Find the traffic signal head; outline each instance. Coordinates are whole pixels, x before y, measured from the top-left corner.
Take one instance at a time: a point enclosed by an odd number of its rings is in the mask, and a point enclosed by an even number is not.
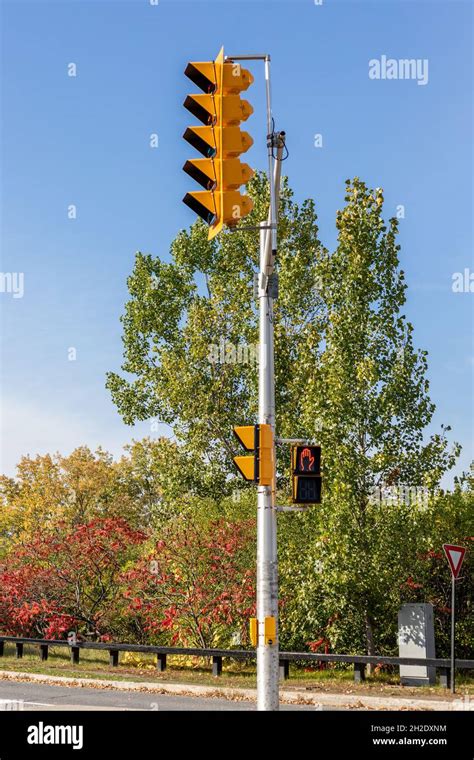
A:
[[[185,75],[201,90],[205,93],[215,94],[217,90],[219,76],[222,75],[222,88],[229,94],[238,94],[247,89],[253,83],[254,79],[251,73],[236,63],[225,63],[225,69],[221,72],[221,67],[224,63],[224,50],[222,47],[216,59],[217,60],[210,62],[189,62],[185,70]]]
[[[250,148],[253,143],[251,136],[240,128],[241,122],[246,120],[253,112],[252,106],[240,97],[240,93],[248,88],[253,81],[252,75],[238,64],[224,61],[223,47],[214,62],[188,63],[185,73],[204,93],[188,95],[184,103],[185,107],[200,121],[202,126],[189,126],[183,136],[204,158],[187,160],[183,168],[204,190],[186,193],[183,201],[209,225],[208,239],[212,239],[225,226],[232,227],[252,210],[253,204],[249,197],[240,193],[239,188],[250,180],[254,172],[247,164],[241,163],[239,156]]]
[[[321,491],[322,479],[320,474],[321,452],[320,446],[308,445],[294,445],[291,451],[292,479],[292,501],[296,504],[317,504],[321,503]]]
[[[235,427],[233,430],[235,436],[247,451],[253,451],[253,454],[249,456],[240,456],[234,457],[234,461],[239,471],[246,480],[262,485],[272,485],[275,465],[274,458],[273,433],[270,425],[264,424],[259,425]]]

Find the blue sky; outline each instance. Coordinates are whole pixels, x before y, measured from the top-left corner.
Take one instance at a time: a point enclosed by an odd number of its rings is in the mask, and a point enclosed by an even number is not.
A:
[[[101,445],[118,455],[124,443],[151,433],[149,422],[130,428],[123,424],[104,387],[106,371],[119,369],[122,355],[120,318],[127,295],[126,283],[137,249],[167,258],[171,239],[195,217],[180,200],[193,183],[180,169],[192,150],[180,137],[192,118],[181,104],[193,86],[182,73],[188,60],[211,60],[223,44],[227,54],[271,53],[276,127],[287,131],[290,158],[284,165],[297,199],[316,198],[321,237],[327,246],[335,244],[335,211],[343,205],[344,179],[358,175],[373,187],[384,187],[387,218],[402,204],[406,215],[400,222],[401,261],[409,285],[406,312],[415,327],[415,344],[429,351],[431,394],[438,408],[430,431],[444,423],[453,425],[451,438],[464,444],[457,472],[466,469],[473,456],[473,292],[453,293],[452,274],[472,270],[472,3],[453,0],[351,2],[299,0],[273,2],[160,0],[157,6],[146,0],[65,0],[54,2],[1,2],[3,31],[2,80],[2,272],[24,272],[24,297],[0,292],[3,321],[1,386],[3,396],[2,469],[10,474],[22,453],[69,452],[79,444]],[[370,80],[369,60],[382,57],[428,59],[428,83],[422,86],[414,80]],[[256,110],[247,127],[256,142],[245,158],[253,167],[266,168],[263,82],[261,64],[251,67],[257,81],[246,94]],[[159,148],[149,148],[151,133],[158,133]],[[68,205],[77,207],[77,219],[68,219]],[[77,77],[67,76],[69,63],[76,63]],[[322,134],[323,148],[315,148],[314,135]],[[76,361],[67,360],[70,346],[77,350]]]

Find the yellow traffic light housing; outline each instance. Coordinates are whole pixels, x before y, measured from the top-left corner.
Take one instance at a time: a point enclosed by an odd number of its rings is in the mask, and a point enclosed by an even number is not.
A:
[[[253,112],[252,106],[246,101],[241,99],[239,95],[227,95],[222,99],[210,94],[195,94],[187,96],[184,105],[202,124],[212,126],[220,122],[226,127],[234,125],[238,126],[241,121],[246,121]]]
[[[276,643],[276,618],[272,616],[264,617],[264,639],[265,645],[271,646]]]
[[[276,618],[273,616],[268,616],[264,618],[263,628],[264,638],[264,642],[266,646],[271,646],[276,643],[277,633]],[[250,641],[253,647],[258,646],[259,624],[257,618],[250,618],[249,624],[250,636]]]
[[[250,640],[252,646],[256,647],[258,643],[258,622],[256,618],[250,618],[249,624]]]
[[[205,93],[188,95],[183,105],[205,126],[192,126],[187,128],[183,136],[205,159],[187,160],[183,168],[185,172],[205,189],[201,191],[188,192],[182,200],[209,225],[208,239],[212,239],[225,226],[232,227],[252,210],[253,204],[249,197],[239,192],[240,185],[246,185],[255,172],[238,157],[253,145],[253,138],[239,127],[241,122],[246,120],[253,112],[252,106],[240,97],[240,93],[248,88],[254,82],[251,73],[236,63],[224,61],[223,47],[214,62],[189,63],[184,73]]]
[[[253,482],[259,485],[272,486],[275,466],[274,459],[273,432],[271,426],[266,424],[235,427],[233,431],[235,435],[246,450],[255,452],[249,456],[240,456],[234,457],[234,461],[239,471],[246,480]]]
[[[186,162],[183,168],[186,173],[207,190],[213,190],[217,187],[220,170],[220,164],[222,163],[222,168],[225,188],[230,190],[239,188],[242,185],[249,181],[253,174],[252,169],[246,164],[237,159],[229,159],[224,161],[204,159],[191,159]]]

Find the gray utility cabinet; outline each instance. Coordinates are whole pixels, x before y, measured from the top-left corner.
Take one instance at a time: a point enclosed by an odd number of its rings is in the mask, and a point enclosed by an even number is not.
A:
[[[403,604],[398,614],[398,633],[399,657],[426,658],[435,658],[435,642],[433,608],[431,604]],[[436,671],[435,667],[400,665],[400,676],[401,684],[409,686],[434,685],[436,681]]]

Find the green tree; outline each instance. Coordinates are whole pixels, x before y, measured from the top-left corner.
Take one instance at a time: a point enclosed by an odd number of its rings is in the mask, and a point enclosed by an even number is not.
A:
[[[473,655],[474,629],[473,603],[474,599],[474,559],[473,555],[474,537],[474,462],[469,472],[456,479],[455,487],[452,492],[438,492],[429,502],[423,513],[423,524],[420,528],[419,545],[415,562],[411,564],[410,577],[404,588],[404,602],[431,602],[434,608],[437,656],[450,657],[451,624],[451,573],[442,546],[445,543],[463,546],[467,549],[460,575],[456,583],[456,657],[470,659]]]
[[[403,271],[399,267],[396,218],[390,219],[387,226],[382,217],[383,199],[382,189],[373,191],[357,178],[347,183],[345,208],[337,213],[338,244],[334,252],[326,255],[319,269],[322,296],[327,310],[325,343],[310,384],[305,418],[308,434],[314,435],[313,419],[317,419],[324,453],[325,492],[320,536],[321,554],[325,557],[324,574],[325,605],[332,598],[331,613],[353,618],[354,631],[364,632],[367,651],[374,654],[377,640],[376,626],[393,584],[409,562],[416,544],[417,521],[415,509],[406,506],[404,497],[388,507],[376,497],[385,487],[405,485],[424,487],[432,491],[445,471],[454,465],[459,446],[449,452],[446,439],[447,428],[425,440],[423,431],[431,421],[435,407],[428,396],[427,351],[414,349],[413,327],[402,312],[406,297],[406,285]]]
[[[396,219],[384,224],[382,190],[370,190],[357,178],[347,184],[346,207],[337,214],[338,245],[332,254],[320,244],[314,202],[295,203],[286,180],[283,184],[279,224],[278,268],[281,291],[274,312],[277,432],[283,437],[314,437],[323,444],[324,504],[305,516],[286,515],[281,521],[282,594],[288,599],[281,616],[291,635],[301,617],[290,601],[296,597],[315,627],[340,626],[335,641],[372,652],[378,642],[384,640],[387,617],[387,590],[404,581],[415,544],[405,536],[417,533],[417,520],[410,521],[411,509],[402,504],[389,514],[371,496],[373,489],[402,484],[434,488],[445,471],[454,463],[458,449],[448,450],[445,427],[426,441],[423,434],[435,410],[428,393],[426,352],[414,349],[413,328],[402,313],[407,287],[399,267]],[[108,373],[107,384],[118,410],[127,424],[153,417],[171,425],[178,441],[200,460],[216,499],[245,484],[233,477],[231,427],[255,420],[257,409],[257,363],[239,360],[238,348],[255,346],[258,339],[257,309],[252,284],[258,258],[256,233],[245,230],[227,233],[208,243],[205,225],[198,221],[187,231],[182,231],[171,245],[171,262],[139,253],[129,283],[130,297],[123,316],[124,374]],[[268,183],[258,174],[248,186],[255,206],[245,226],[266,218],[268,208]],[[288,451],[279,451],[279,499],[288,499]],[[313,592],[316,562],[324,562],[324,584],[316,583],[317,596]]]
[[[9,551],[14,543],[29,541],[40,530],[54,530],[60,522],[67,529],[100,518],[123,517],[135,528],[153,529],[189,504],[192,497],[208,497],[212,488],[195,458],[174,442],[164,437],[155,440],[147,439],[131,442],[118,462],[114,461],[112,455],[100,448],[94,453],[86,446],[79,447],[66,457],[60,453],[22,457],[17,467],[16,478],[0,476],[0,494],[2,501],[0,516],[0,556]]]
[[[23,456],[18,464],[15,479],[0,475],[0,492],[3,504],[0,516],[0,535],[4,551],[14,541],[31,539],[39,530],[54,528],[60,521],[70,527],[97,517],[118,516],[125,513],[131,518],[135,517],[133,505],[124,493],[120,491],[117,476],[117,468],[111,455],[100,448],[94,453],[86,446],[80,446],[67,456],[56,454],[39,455],[35,457]]]
[[[174,441],[164,437],[154,440],[148,437],[124,447],[125,453],[117,464],[118,478],[121,492],[127,496],[140,516],[143,527],[156,528],[175,514],[182,511],[189,506],[194,497],[206,498],[212,495],[213,483],[209,479],[209,472],[200,466],[200,462],[188,451]]]
[[[207,240],[207,227],[198,220],[189,231],[182,231],[171,245],[171,262],[138,252],[133,273],[128,282],[130,297],[123,316],[124,376],[109,372],[106,384],[126,424],[154,417],[172,426],[175,435],[200,461],[213,485],[214,495],[229,494],[229,474],[234,474],[232,429],[235,424],[250,422],[256,418],[258,375],[257,355],[258,333],[257,305],[253,295],[253,278],[258,258],[258,235],[247,230],[222,235],[219,242]],[[275,311],[276,379],[279,431],[291,428],[301,409],[300,393],[312,371],[321,338],[322,303],[315,289],[320,248],[313,202],[295,203],[288,185],[284,182],[279,225],[279,264],[281,292]],[[245,225],[255,224],[268,214],[268,186],[263,175],[256,175],[248,187],[255,206]]]

